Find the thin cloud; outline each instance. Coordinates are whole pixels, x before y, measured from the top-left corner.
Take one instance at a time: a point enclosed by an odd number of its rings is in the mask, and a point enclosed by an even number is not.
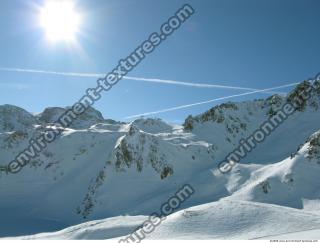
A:
[[[200,102],[185,105],[177,106],[160,110],[134,115],[128,116],[123,119],[129,119],[138,118],[144,116],[148,116],[163,113],[177,110],[184,109],[195,106],[211,103],[218,101],[229,99],[237,97],[245,96],[258,93],[263,93],[272,91],[284,88],[295,86],[299,84],[300,83],[290,83],[292,84],[288,84],[280,86],[264,89],[257,90],[249,92],[242,93],[234,95],[226,96],[218,98]]]
[[[226,89],[237,90],[254,91],[258,91],[258,89],[243,87],[235,86],[221,85],[201,83],[197,83],[187,82],[172,80],[160,79],[152,78],[134,77],[127,76],[122,79],[131,80],[145,82],[165,84],[185,86],[189,87],[202,88]],[[106,74],[98,73],[85,73],[65,72],[61,72],[41,70],[29,69],[14,68],[0,67],[0,71],[15,72],[31,73],[38,74],[57,75],[61,76],[82,77],[82,78],[87,77],[92,77],[97,78],[106,76],[104,75]]]

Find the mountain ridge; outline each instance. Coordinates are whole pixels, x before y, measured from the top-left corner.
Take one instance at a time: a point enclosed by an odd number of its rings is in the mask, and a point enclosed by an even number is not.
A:
[[[320,89],[314,83],[304,82],[286,96],[274,95],[266,99],[241,102],[231,102],[219,105],[195,117],[188,117],[183,125],[171,125],[159,119],[142,118],[126,123],[105,119],[95,108],[90,109],[71,127],[62,129],[62,134],[22,171],[14,175],[8,175],[0,171],[0,192],[3,196],[0,207],[7,210],[0,221],[0,226],[6,226],[7,232],[0,237],[32,234],[47,231],[57,230],[88,221],[125,215],[148,215],[159,209],[162,203],[183,184],[191,183],[196,192],[179,210],[228,198],[235,200],[272,204],[299,209],[303,211],[311,210],[320,198],[319,185],[312,175],[308,180],[302,180],[309,174],[315,175],[318,171],[319,151]],[[48,108],[42,113],[35,115],[15,106],[5,105],[0,107],[0,135],[1,151],[0,165],[4,165],[10,161],[28,144],[28,140],[47,128],[55,125],[55,119],[66,109],[57,107]],[[261,144],[227,174],[223,176],[218,170],[218,164],[239,144],[240,140],[246,138],[286,102],[299,95],[299,90],[306,88],[310,85],[314,86],[309,100],[301,104],[290,118],[273,132],[267,140]],[[22,230],[27,221],[31,226]]]

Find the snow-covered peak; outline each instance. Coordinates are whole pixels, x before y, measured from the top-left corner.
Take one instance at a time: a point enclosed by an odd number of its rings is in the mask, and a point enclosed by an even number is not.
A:
[[[31,114],[23,109],[12,105],[1,105],[0,108],[0,132],[4,132],[19,131],[24,130],[30,128],[38,123],[36,118]]]
[[[297,108],[298,111],[303,112],[308,107],[313,110],[317,110],[320,106],[320,81],[311,82],[309,81],[304,81],[295,87],[286,97],[278,95],[273,95],[266,99],[260,99],[251,101],[237,102],[230,102],[218,105],[203,113],[194,117],[190,116],[185,120],[184,127],[185,131],[192,131],[198,124],[211,123],[227,125],[228,122],[241,121],[250,120],[250,116],[265,116],[264,120],[269,116],[275,115],[278,109],[286,102],[296,103],[294,101],[302,96],[301,93],[304,92],[309,94],[310,98],[301,103]]]
[[[292,102],[299,98],[304,98],[304,102],[301,103],[297,108],[297,110],[301,112],[305,110],[308,107],[312,108],[317,111],[320,105],[320,82],[318,81],[313,82],[307,81],[305,81],[296,86],[296,87],[293,91],[289,93],[287,97],[287,101]],[[306,100],[303,96],[302,94],[306,95],[306,94],[310,96],[310,98]]]
[[[91,107],[89,107],[86,111],[75,120],[71,126],[73,128],[79,129],[88,128],[93,125],[104,122],[105,121],[101,113],[97,110]]]
[[[173,129],[174,128],[162,120],[161,119],[157,119],[147,118],[148,119],[140,118],[142,119],[138,119],[132,122],[133,125],[137,127],[141,130],[145,132],[153,134],[160,133],[167,133],[172,132]]]
[[[91,107],[89,107],[86,111],[75,120],[70,127],[76,129],[84,129],[97,124],[100,123],[104,122],[104,119],[101,113],[95,109]],[[51,108],[46,108],[43,112],[38,115],[40,121],[41,121],[45,123],[56,123],[59,118],[68,110],[68,106],[67,108],[55,107],[49,107]]]
[[[39,120],[45,123],[55,123],[59,118],[60,117],[66,112],[66,110],[65,108],[57,107],[47,107],[42,113],[38,114]]]

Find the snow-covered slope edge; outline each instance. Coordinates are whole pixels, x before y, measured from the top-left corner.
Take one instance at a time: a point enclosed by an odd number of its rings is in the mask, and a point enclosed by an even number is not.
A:
[[[220,201],[193,207],[177,212],[169,216],[157,227],[155,231],[148,235],[146,239],[178,239],[182,240],[217,239],[251,239],[270,236],[315,229],[320,229],[320,219],[319,215],[295,209],[261,203],[257,203],[235,200],[220,200]],[[90,222],[68,228],[58,232],[41,234],[16,238],[12,239],[30,239],[34,240],[55,239],[120,239],[136,230],[148,216],[120,216],[113,218]]]

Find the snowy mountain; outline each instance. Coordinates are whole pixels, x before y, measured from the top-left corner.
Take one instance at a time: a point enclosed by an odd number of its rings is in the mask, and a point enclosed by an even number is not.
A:
[[[320,228],[320,215],[316,212],[320,207],[320,183],[317,177],[320,171],[320,88],[316,83],[303,82],[287,96],[272,95],[269,99],[221,104],[198,116],[189,116],[182,126],[169,124],[159,119],[138,119],[128,124],[104,119],[101,113],[91,108],[68,128],[63,128],[62,134],[18,174],[10,174],[0,171],[0,207],[2,214],[0,221],[0,237],[47,238],[80,239],[120,238],[132,233],[152,212],[158,212],[162,205],[184,184],[191,184],[196,192],[172,214],[148,238],[153,239],[173,238],[178,239],[249,239]],[[18,107],[6,105],[0,107],[0,165],[5,165],[26,148],[30,140],[54,124],[58,118],[67,108],[48,108],[42,113],[34,115]],[[248,137],[267,120],[276,115],[278,110],[300,95],[300,91],[313,86],[309,99],[296,107],[296,111],[228,173],[222,174],[218,169],[218,164],[239,145],[240,141]],[[55,233],[37,234],[60,230]]]

